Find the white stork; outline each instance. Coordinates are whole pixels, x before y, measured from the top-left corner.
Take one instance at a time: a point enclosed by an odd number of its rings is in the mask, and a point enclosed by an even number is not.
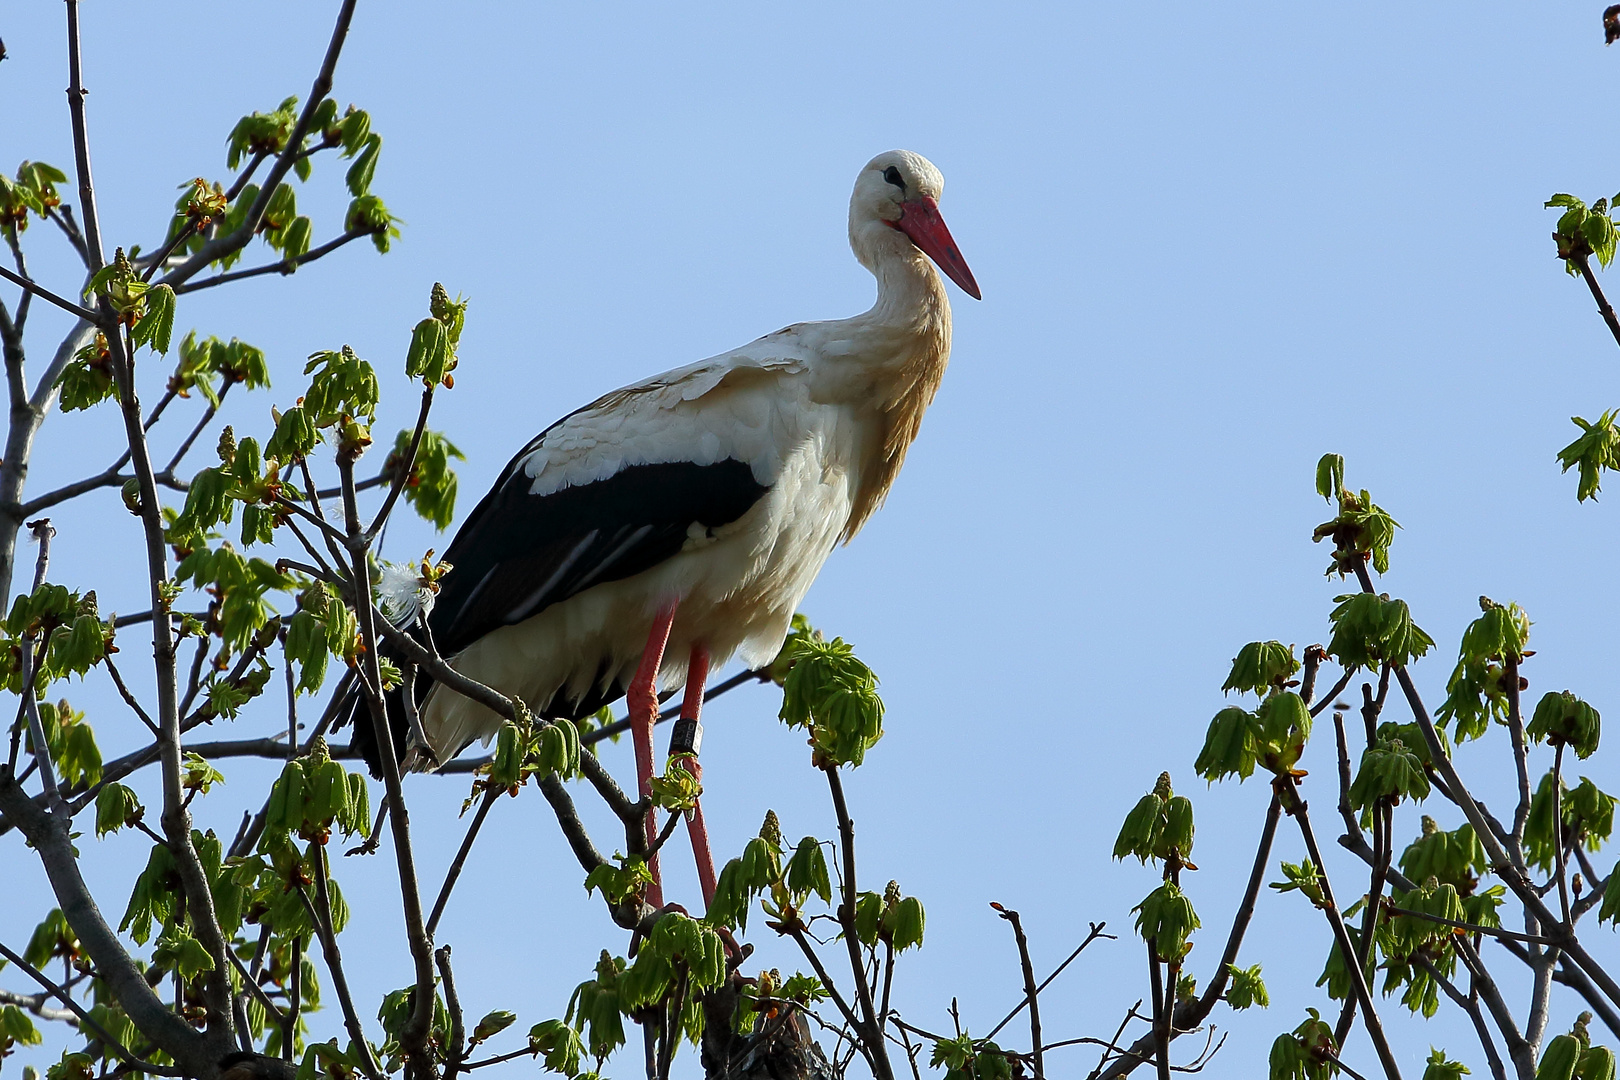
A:
[[[797,608],[835,544],[851,539],[884,500],[943,376],[951,344],[951,305],[930,259],[976,300],[981,292],[937,209],[944,178],[930,161],[906,150],[874,157],[858,175],[849,207],[849,240],[857,258],[878,280],[877,300],[869,311],[848,319],[795,324],[726,353],[615,391],[553,423],[516,455],[458,532],[444,557],[453,566],[427,619],[435,642],[457,671],[524,701],[540,716],[578,719],[625,695],[631,717],[640,795],[649,795],[659,691],[684,685],[683,705],[669,754],[697,773],[698,717],[707,673],[734,656],[757,668],[777,655]],[[488,740],[502,723],[494,712],[442,686],[431,686],[419,706],[423,731],[438,762],[447,762],[474,740]],[[688,820],[705,903],[712,899],[715,877],[700,808]],[[663,906],[655,855],[649,901]],[[356,724],[357,744],[372,744],[368,722]],[[650,846],[657,826],[650,812],[645,826]]]

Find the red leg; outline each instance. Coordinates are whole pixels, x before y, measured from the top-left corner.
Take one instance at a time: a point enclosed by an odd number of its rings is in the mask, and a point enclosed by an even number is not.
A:
[[[691,651],[680,716],[671,741],[671,758],[680,758],[683,765],[701,782],[702,772],[697,758],[701,741],[700,713],[710,662],[708,650],[700,644],[695,644]],[[708,837],[700,802],[696,802],[687,822],[705,907],[711,903],[716,889],[716,876]]]
[[[678,602],[671,601],[656,613],[639,666],[626,692],[636,759],[639,796],[645,800],[651,793],[651,780],[654,774],[654,730],[659,710],[657,679]],[[647,860],[653,883],[648,888],[648,901],[656,909],[664,907],[658,857],[655,851]],[[656,810],[649,809],[644,822],[649,852],[657,838]]]

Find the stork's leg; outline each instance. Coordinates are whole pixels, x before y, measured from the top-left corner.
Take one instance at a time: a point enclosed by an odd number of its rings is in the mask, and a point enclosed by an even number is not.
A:
[[[670,758],[677,760],[701,782],[701,768],[698,761],[701,739],[700,713],[710,661],[709,653],[702,644],[694,644],[691,651],[680,716],[671,738]],[[700,801],[694,803],[687,822],[705,907],[711,903],[716,889],[716,874]]]
[[[651,781],[654,774],[654,730],[659,710],[657,680],[677,606],[674,600],[658,610],[639,665],[626,694],[635,752],[640,798],[645,799],[651,795]],[[653,849],[657,836],[656,810],[649,808],[644,824],[649,855],[648,866],[652,879],[648,892],[648,901],[656,909],[663,907],[661,878],[657,853]]]

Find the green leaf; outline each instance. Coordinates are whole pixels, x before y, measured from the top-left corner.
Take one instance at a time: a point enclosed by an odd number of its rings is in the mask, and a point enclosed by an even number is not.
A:
[[[528,1042],[531,1052],[541,1056],[543,1065],[546,1070],[572,1077],[579,1073],[584,1049],[582,1036],[577,1030],[562,1020],[552,1019],[533,1026],[528,1034]]]
[[[1388,550],[1399,524],[1385,511],[1371,500],[1370,494],[1364,488],[1359,494],[1341,486],[1337,493],[1339,512],[1335,518],[1318,526],[1313,533],[1313,542],[1331,538],[1335,545],[1334,561],[1327,570],[1328,575],[1350,573],[1355,563],[1370,559],[1375,570],[1382,574],[1388,570]]]
[[[1299,891],[1317,908],[1325,908],[1326,902],[1317,868],[1311,860],[1307,859],[1298,865],[1282,861],[1280,866],[1285,878],[1284,882],[1270,883],[1269,888],[1281,893],[1292,891]]]
[[[266,455],[284,462],[293,462],[307,457],[321,438],[308,412],[301,406],[295,406],[280,414],[275,431],[265,447]]]
[[[472,1033],[471,1038],[474,1043],[484,1042],[513,1024],[517,1018],[514,1013],[503,1010],[495,1010],[488,1013],[478,1021]]]
[[[599,890],[610,904],[621,905],[640,893],[652,878],[644,860],[633,856],[628,857],[616,854],[615,858],[620,865],[602,864],[588,873],[584,882],[587,893]]]
[[[277,185],[267,204],[262,222],[262,226],[273,246],[279,249],[282,245],[283,238],[281,234],[297,217],[296,192],[291,185],[284,182]]]
[[[1258,730],[1256,746],[1260,761],[1270,771],[1281,774],[1293,770],[1304,750],[1312,729],[1312,717],[1302,698],[1290,691],[1278,691],[1266,698],[1256,716],[1256,725]]]
[[[914,897],[903,897],[891,906],[884,916],[884,926],[887,938],[897,952],[923,945],[925,914],[921,901]]]
[[[1315,1009],[1307,1008],[1308,1018],[1290,1034],[1280,1035],[1273,1043],[1268,1062],[1270,1080],[1326,1080],[1338,1074],[1338,1068],[1326,1057],[1330,1053],[1336,1054],[1338,1048],[1334,1039],[1331,1026],[1322,1020]]]
[[[175,312],[175,294],[169,285],[159,284],[148,289],[144,295],[144,310],[131,329],[131,336],[136,345],[148,344],[160,354],[166,354],[170,348]]]
[[[1113,856],[1117,861],[1134,854],[1144,865],[1151,857],[1163,828],[1164,800],[1155,794],[1150,793],[1142,797],[1128,814],[1117,837],[1113,850]]]
[[[1461,893],[1472,893],[1479,877],[1489,867],[1484,850],[1471,825],[1465,823],[1452,832],[1441,831],[1431,817],[1423,816],[1421,820],[1422,833],[1401,854],[1399,864],[1402,874],[1414,881],[1425,881],[1432,877],[1441,882],[1453,885]]]
[[[1222,688],[1223,693],[1233,691],[1263,694],[1273,689],[1283,688],[1286,683],[1300,667],[1300,663],[1294,658],[1292,648],[1274,640],[1265,642],[1251,642],[1243,647],[1233,661],[1231,670]]]
[[[825,902],[831,902],[832,888],[824,851],[820,841],[812,836],[805,836],[799,843],[785,869],[784,882],[795,904],[802,904],[812,891]]]
[[[239,121],[228,137],[227,167],[235,169],[247,155],[262,153],[280,153],[285,147],[297,120],[296,109],[298,98],[289,96],[271,113],[255,112]]]
[[[1263,1008],[1270,1007],[1269,995],[1262,977],[1261,965],[1257,964],[1248,968],[1240,968],[1234,964],[1228,964],[1230,982],[1224,996],[1228,1005],[1235,1010],[1243,1010],[1256,1006]]]
[[[1419,756],[1406,749],[1401,740],[1381,740],[1364,752],[1355,778],[1348,792],[1352,809],[1365,809],[1381,799],[1390,800],[1392,805],[1406,798],[1422,801],[1430,792],[1431,786]]]
[[[459,481],[451,465],[451,460],[464,460],[464,454],[442,434],[424,429],[412,470],[404,488],[405,499],[419,514],[442,531],[453,521]],[[398,435],[392,451],[383,466],[382,475],[392,483],[409,452],[412,430],[402,430]]]
[[[189,980],[213,969],[213,962],[204,946],[183,928],[170,925],[158,939],[153,955],[153,963],[178,972],[184,978]]]
[[[348,230],[370,234],[378,251],[387,254],[391,239],[400,235],[396,223],[397,219],[393,217],[381,199],[374,195],[367,194],[356,198],[352,201],[345,217],[345,226]]]
[[[28,1015],[15,1005],[7,1004],[0,1007],[0,1048],[9,1051],[9,1043],[13,1042],[24,1045],[40,1045],[44,1039]]]
[[[368,195],[374,175],[382,141],[380,135],[368,133],[354,156],[354,161],[346,173],[345,182],[352,196],[358,198]]]
[[[1535,1072],[1535,1080],[1572,1080],[1584,1049],[1581,1044],[1574,1036],[1565,1034],[1556,1036],[1548,1042]]]
[[[1620,863],[1617,863],[1606,879],[1606,885],[1598,916],[1600,922],[1608,922],[1612,924],[1620,924]]]
[[[105,337],[99,330],[90,344],[80,349],[63,369],[55,384],[60,394],[60,403],[64,412],[84,410],[110,398],[117,399],[118,393],[112,371],[110,355]]]
[[[103,786],[96,799],[96,817],[95,830],[98,838],[127,826],[133,826],[144,815],[144,810],[133,791],[120,783],[109,783]]]
[[[312,231],[312,222],[308,216],[301,215],[296,217],[286,226],[281,235],[281,252],[287,261],[287,272],[295,270],[297,265],[293,261],[308,253],[311,247]]]
[[[337,351],[324,351],[311,354],[304,373],[314,375],[301,406],[309,415],[315,427],[329,427],[351,417],[360,417],[369,421],[373,419],[379,398],[378,382],[371,364],[356,355],[347,344]]]
[[[1330,453],[1320,457],[1316,470],[1316,492],[1330,502],[1342,489],[1344,470],[1344,460],[1342,455]]]
[[[1581,436],[1557,453],[1563,473],[1577,467],[1578,473],[1577,500],[1583,502],[1590,498],[1595,499],[1601,485],[1601,472],[1620,468],[1620,429],[1616,428],[1615,421],[1618,410],[1607,410],[1596,421],[1591,423],[1578,416],[1570,418],[1582,431]]]
[[[1203,746],[1195,762],[1195,770],[1198,775],[1212,782],[1234,774],[1242,780],[1252,776],[1258,757],[1259,720],[1253,714],[1236,707],[1228,707],[1217,713],[1210,723]]]
[[[1616,1072],[1616,1057],[1612,1050],[1603,1046],[1590,1046],[1582,1055],[1575,1074],[1578,1080],[1615,1080]]]
[[[1173,882],[1165,882],[1131,911],[1137,913],[1136,930],[1144,940],[1152,942],[1156,954],[1162,962],[1179,961],[1191,947],[1189,940],[1191,933],[1201,925],[1190,901]]]
[[[53,959],[60,958],[71,961],[80,955],[80,943],[60,909],[53,909],[41,923],[37,925],[23,953],[23,961],[37,968],[45,968]]]
[[[1601,733],[1601,719],[1598,711],[1569,691],[1546,693],[1537,705],[1526,731],[1527,736],[1538,742],[1545,741],[1572,747],[1580,759],[1588,758],[1597,750]]]
[[[342,147],[342,157],[352,157],[365,145],[370,134],[370,119],[368,113],[350,105],[343,118],[335,125]]]
[[[1396,666],[1406,666],[1427,653],[1434,643],[1433,639],[1412,622],[1409,609],[1404,601],[1390,599],[1386,596],[1362,592],[1335,597],[1337,605],[1330,617],[1335,628],[1326,651],[1348,670],[1374,669],[1386,662]]]

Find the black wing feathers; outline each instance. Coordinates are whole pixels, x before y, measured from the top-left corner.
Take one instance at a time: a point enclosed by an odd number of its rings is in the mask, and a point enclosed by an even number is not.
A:
[[[446,656],[455,654],[494,629],[522,621],[594,585],[633,576],[680,552],[694,523],[711,529],[739,519],[765,492],[746,463],[729,459],[709,465],[680,462],[629,466],[607,479],[538,496],[528,493],[529,479],[518,471],[489,494],[458,533],[444,557],[452,566],[429,619],[438,646]]]
[[[533,444],[514,460],[460,529],[443,557],[454,568],[445,578],[429,619],[436,647],[450,658],[495,629],[520,622],[595,585],[629,577],[653,567],[681,551],[694,524],[713,529],[737,520],[767,492],[744,462],[728,459],[708,465],[680,462],[628,466],[606,479],[536,497],[519,465]],[[597,685],[582,701],[534,703],[543,715],[584,716],[622,697],[623,687]],[[377,776],[380,771],[379,755],[364,697],[356,693],[347,713],[356,722],[354,743]],[[389,694],[388,711],[397,752],[403,752],[405,728],[402,704],[396,692]],[[419,675],[418,701],[432,683]]]

